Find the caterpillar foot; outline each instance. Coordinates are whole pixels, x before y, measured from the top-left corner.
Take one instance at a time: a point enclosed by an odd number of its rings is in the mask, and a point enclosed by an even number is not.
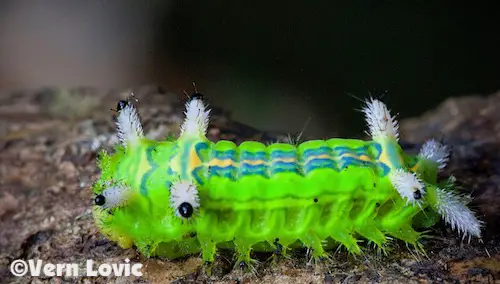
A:
[[[212,268],[214,267],[214,263],[213,262],[205,261],[202,266],[202,273],[209,277],[212,276]]]
[[[321,253],[321,254],[317,252],[316,253],[314,249],[308,249],[306,255],[306,257],[307,261],[306,266],[316,271],[321,269],[322,267],[326,267],[333,264],[333,259],[331,255],[325,252]]]
[[[275,248],[272,255],[266,260],[269,261],[270,261],[273,266],[278,264],[281,259],[289,259],[290,257],[286,252],[287,248],[285,247],[280,243],[278,238],[276,238],[273,243],[273,244]]]
[[[213,263],[214,261],[216,250],[216,245],[214,241],[209,239],[199,238],[200,244],[201,242],[202,257],[202,261],[205,263],[210,262],[208,263]]]
[[[384,243],[379,245],[379,244],[372,242],[374,251],[375,251],[377,257],[387,256],[388,255],[388,251],[392,248],[387,244],[390,242],[386,242]],[[389,239],[391,238],[386,238]]]
[[[260,263],[258,261],[253,259],[245,260],[238,259],[235,264],[233,268],[233,270],[238,270],[244,273],[249,273],[253,275],[253,276],[257,275],[257,271],[255,267],[256,266]]]
[[[250,254],[252,246],[252,242],[250,240],[242,239],[236,239],[234,242],[236,249],[237,260],[233,269],[234,270],[238,269],[245,272],[252,272],[252,274],[256,274],[256,272],[253,266],[257,261],[251,259]]]
[[[302,238],[301,239],[304,244],[307,248],[307,266],[311,265],[315,263],[322,258],[326,257],[327,255],[323,247],[323,242],[315,233],[311,232],[309,232]]]
[[[144,243],[140,244],[136,244],[137,249],[140,253],[148,258],[150,258],[154,253],[157,247],[157,245],[155,244]]]

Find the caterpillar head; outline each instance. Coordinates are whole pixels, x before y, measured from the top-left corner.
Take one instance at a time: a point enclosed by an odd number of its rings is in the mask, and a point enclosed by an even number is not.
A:
[[[180,157],[183,144],[176,141],[152,141],[145,138],[136,109],[130,101],[119,101],[116,107],[117,114],[116,123],[120,144],[116,146],[114,152],[109,154],[102,150],[99,156],[98,163],[102,175],[93,187],[93,214],[98,228],[107,238],[118,243],[125,248],[134,245],[146,255],[153,255],[158,247],[162,247],[165,256],[176,253],[173,246],[183,249],[196,241],[194,227],[199,207],[198,191],[195,184],[177,178],[180,168]],[[187,104],[186,117],[180,139],[196,140],[206,133],[208,122],[208,113],[199,94],[195,94]]]

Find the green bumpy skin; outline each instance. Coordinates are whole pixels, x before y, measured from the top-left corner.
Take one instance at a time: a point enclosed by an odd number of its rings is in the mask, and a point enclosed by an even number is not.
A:
[[[213,262],[217,248],[233,248],[237,254],[238,261],[249,263],[251,250],[286,252],[287,248],[302,246],[309,248],[313,258],[327,257],[325,243],[342,244],[350,253],[361,254],[359,239],[368,240],[383,248],[391,236],[418,247],[421,234],[413,228],[433,226],[439,214],[450,224],[466,234],[479,236],[479,223],[472,214],[472,224],[457,223],[460,215],[452,210],[468,210],[460,199],[449,192],[450,199],[442,198],[445,185],[437,184],[437,174],[442,163],[431,156],[405,154],[397,142],[397,133],[371,127],[372,141],[345,139],[316,140],[304,142],[296,146],[285,143],[275,143],[267,146],[258,142],[248,141],[237,145],[229,141],[210,142],[205,136],[208,116],[204,118],[205,109],[197,97],[187,104],[187,116],[180,138],[169,141],[152,141],[142,137],[142,130],[121,133],[122,145],[117,146],[113,155],[102,152],[99,157],[100,178],[93,186],[94,195],[117,201],[110,205],[94,204],[93,213],[97,225],[103,234],[124,248],[135,246],[145,257],[158,256],[170,259],[201,252],[204,262]],[[188,200],[194,212],[186,217],[179,213],[179,204]],[[175,186],[185,183],[190,185],[190,190],[177,190]],[[134,119],[134,115],[123,111],[119,114]],[[366,108],[373,107],[378,101],[371,100]],[[190,108],[200,108],[194,116]],[[188,105],[197,99],[197,105]],[[390,119],[390,125],[397,125]],[[456,205],[455,209],[445,210]]]

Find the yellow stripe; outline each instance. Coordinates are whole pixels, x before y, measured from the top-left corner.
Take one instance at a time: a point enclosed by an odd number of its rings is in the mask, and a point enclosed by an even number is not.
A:
[[[391,164],[388,156],[387,155],[386,151],[382,151],[381,155],[380,156],[379,161],[389,166],[390,167],[392,167],[392,164]]]
[[[343,158],[348,157],[356,159],[361,161],[370,162],[374,163],[373,159],[367,155],[365,154],[360,155],[356,155],[353,153],[346,153],[337,157],[338,160],[340,160]]]
[[[219,160],[221,159],[213,159],[209,162],[209,166],[217,166],[221,167],[236,166],[236,163],[233,161],[229,159]]]
[[[240,161],[241,164],[245,163],[251,165],[265,165],[268,163],[264,160],[244,160]]]
[[[190,152],[190,155],[189,160],[190,158],[189,165],[189,169],[192,170],[202,165],[202,162],[200,158],[197,154],[194,148],[193,146],[193,148]]]
[[[358,157],[359,159],[363,161],[371,162],[374,160],[370,159],[372,158],[366,155],[362,155]]]
[[[415,172],[417,172],[419,168],[419,164],[417,163],[414,167],[410,168],[410,171]]]
[[[322,155],[318,155],[309,157],[308,158],[305,162],[306,163],[310,162],[311,160],[318,159],[331,159],[331,156],[327,154],[320,154]]]
[[[272,162],[275,163],[279,162],[292,163],[297,162],[296,158],[276,158],[278,159],[273,159]]]

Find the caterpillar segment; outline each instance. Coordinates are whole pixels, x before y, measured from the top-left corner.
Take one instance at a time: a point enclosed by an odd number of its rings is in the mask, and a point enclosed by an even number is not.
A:
[[[117,119],[117,129],[121,144],[117,146],[113,154],[101,153],[99,161],[102,176],[93,186],[95,197],[93,210],[96,223],[105,236],[124,247],[135,245],[140,252],[147,256],[158,256],[172,259],[199,252],[207,265],[213,262],[218,248],[233,248],[236,253],[236,263],[252,267],[251,251],[269,251],[285,255],[287,250],[302,246],[306,246],[313,260],[328,258],[326,243],[340,245],[355,255],[363,252],[359,242],[364,239],[382,248],[394,237],[417,247],[421,234],[413,228],[431,226],[438,220],[430,215],[441,216],[447,224],[466,236],[480,237],[481,223],[467,207],[465,199],[453,192],[451,183],[437,184],[437,172],[445,166],[449,155],[448,148],[433,140],[426,142],[418,155],[407,155],[398,144],[398,125],[384,103],[370,98],[363,109],[372,141],[337,138],[307,141],[296,145],[285,143],[264,144],[248,140],[238,145],[230,141],[211,142],[206,137],[210,112],[204,105],[201,94],[194,94],[186,104],[185,118],[179,138],[168,141],[153,141],[144,137],[137,113],[132,104],[122,104]]]

